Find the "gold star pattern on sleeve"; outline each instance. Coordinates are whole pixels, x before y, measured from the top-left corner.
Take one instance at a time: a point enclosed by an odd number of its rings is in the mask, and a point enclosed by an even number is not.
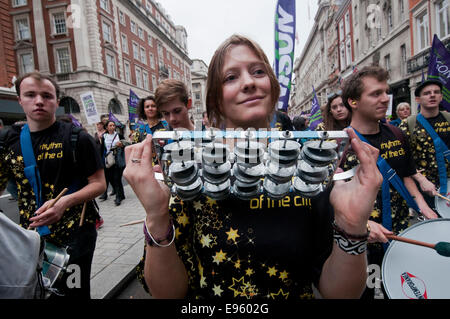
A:
[[[215,296],[221,296],[221,295],[223,291],[220,286],[214,285],[214,287],[212,289],[214,293]]]
[[[235,244],[236,242],[236,238],[241,236],[237,233],[238,231],[239,230],[234,230],[231,226],[230,229],[227,233],[226,231],[226,233],[228,236],[227,240],[233,240]]]
[[[217,251],[215,256],[213,256],[213,262],[217,263],[217,265],[218,265],[226,259],[226,253],[224,253],[221,249],[218,253]]]
[[[277,272],[277,269],[274,267],[269,267],[269,270],[266,272],[268,273],[270,277],[275,276]]]
[[[279,278],[282,280],[286,280],[288,276],[288,273],[285,271],[279,273]]]

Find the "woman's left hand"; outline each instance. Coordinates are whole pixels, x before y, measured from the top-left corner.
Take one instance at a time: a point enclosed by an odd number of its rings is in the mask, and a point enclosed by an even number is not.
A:
[[[344,129],[349,136],[351,143],[351,148],[355,151],[360,163],[356,170],[355,174],[351,180],[347,182],[341,181],[336,181],[330,196],[330,201],[334,208],[336,224],[350,234],[363,234],[367,232],[366,227],[368,219],[373,208],[376,197],[382,183],[383,179],[376,164],[379,152],[376,148],[366,143],[362,142],[352,128]]]

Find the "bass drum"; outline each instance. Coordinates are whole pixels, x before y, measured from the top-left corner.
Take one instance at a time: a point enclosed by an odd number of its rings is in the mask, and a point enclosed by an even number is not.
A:
[[[435,196],[435,208],[440,216],[443,218],[450,218],[450,201],[448,201],[438,196]],[[447,179],[447,192],[446,197],[450,199],[450,179]]]
[[[382,278],[385,290],[389,298],[394,299],[450,299],[450,278],[449,274],[450,266],[450,257],[445,257],[438,254],[434,249],[402,242],[398,241],[391,241],[383,259],[382,266]],[[450,242],[450,219],[434,219],[418,223],[408,228],[398,236],[402,237],[435,244],[439,242]]]

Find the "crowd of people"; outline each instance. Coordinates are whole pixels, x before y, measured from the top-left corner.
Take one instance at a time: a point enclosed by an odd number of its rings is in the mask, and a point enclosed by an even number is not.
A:
[[[420,114],[410,122],[410,105],[404,104],[397,106],[398,123],[385,120],[389,102],[388,72],[377,66],[370,66],[353,73],[343,84],[341,91],[331,94],[322,110],[323,121],[316,129],[330,131],[343,130],[348,134],[351,146],[341,162],[342,170],[356,169],[352,179],[335,182],[330,188],[298,206],[295,192],[290,193],[281,207],[265,205],[266,195],[262,194],[257,208],[231,194],[227,199],[217,201],[202,195],[193,201],[183,201],[171,194],[167,186],[153,175],[160,171],[151,136],[158,130],[195,129],[189,115],[191,99],[184,83],[174,79],[161,81],[153,96],[140,99],[137,110],[141,121],[127,138],[117,131],[116,123],[105,118],[97,124],[94,137],[82,130],[77,133],[75,145],[73,125],[55,119],[59,98],[59,85],[50,78],[37,72],[24,75],[15,83],[19,101],[27,118],[26,125],[15,125],[1,136],[0,159],[0,189],[5,189],[9,180],[16,184],[21,228],[35,227],[46,239],[69,248],[70,262],[80,265],[82,274],[81,289],[59,287],[66,297],[90,298],[90,271],[100,217],[94,199],[107,200],[110,183],[117,207],[125,199],[122,176],[127,180],[146,212],[144,227],[145,247],[137,273],[147,291],[155,298],[252,298],[291,299],[320,297],[327,298],[373,298],[373,291],[366,287],[367,264],[381,264],[388,241],[386,235],[399,233],[409,226],[411,207],[428,219],[438,218],[432,199],[449,175],[448,162],[437,155],[436,138],[424,126],[427,121],[447,149],[450,122],[447,113],[439,110],[443,86],[439,81],[427,80],[415,90],[416,99],[421,106]],[[287,115],[275,109],[280,93],[280,86],[266,55],[257,43],[245,36],[233,35],[217,48],[209,65],[206,98],[207,111],[203,115],[203,130],[211,126],[219,128],[308,130],[308,118],[299,115],[291,121]],[[376,165],[381,161],[394,170],[399,182],[405,186],[401,191],[390,184],[385,172]],[[25,154],[30,152],[36,159],[31,166],[38,178],[28,177],[30,164]],[[70,191],[55,202],[56,197],[67,186]],[[27,150],[23,141],[26,137],[31,141]],[[85,208],[84,223],[78,223]],[[427,142],[430,148],[420,147]]]

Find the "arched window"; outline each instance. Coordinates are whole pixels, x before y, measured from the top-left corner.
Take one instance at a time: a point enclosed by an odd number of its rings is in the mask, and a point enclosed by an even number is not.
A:
[[[118,100],[114,98],[110,100],[108,106],[108,111],[114,114],[122,114],[122,107],[120,101],[118,101]]]
[[[79,113],[80,113],[80,109],[79,105],[76,101],[76,100],[68,96],[66,96],[60,100],[60,106],[63,107],[64,107],[64,111],[66,114]]]

